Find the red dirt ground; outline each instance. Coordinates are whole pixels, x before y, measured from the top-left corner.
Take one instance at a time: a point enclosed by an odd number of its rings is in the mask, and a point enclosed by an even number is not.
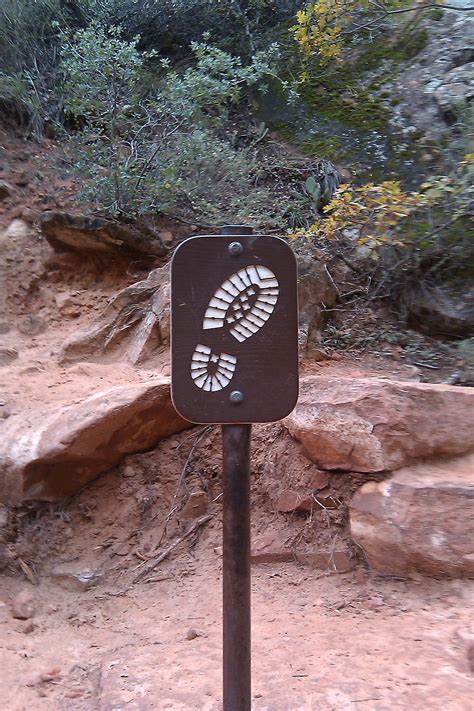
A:
[[[216,711],[221,708],[221,579],[220,442],[215,427],[198,440],[201,430],[193,429],[162,442],[153,452],[132,457],[61,505],[26,506],[11,514],[10,541],[11,563],[0,577],[0,708],[10,711],[123,711],[127,710]],[[348,543],[347,504],[360,478],[331,473],[327,490],[341,501],[334,511],[309,514],[277,514],[274,499],[279,487],[303,481],[308,463],[280,425],[255,427],[253,451],[253,538],[271,530],[294,549],[316,551],[340,544],[352,553],[357,568],[342,575],[293,563],[253,566],[253,710],[258,711],[387,711],[395,709],[471,711],[474,631],[471,624],[472,584],[467,581],[404,580],[379,578],[368,570],[360,554]],[[126,382],[141,375],[120,366],[80,365],[64,368],[57,364],[58,349],[67,335],[96,316],[114,292],[147,274],[142,265],[123,262],[101,263],[72,256],[58,256],[40,239],[35,216],[26,213],[27,225],[0,253],[2,348],[18,354],[0,369],[0,400],[11,415],[40,402],[75,402],[103,382]],[[71,207],[75,187],[67,174],[59,175],[45,163],[45,155],[57,156],[58,146],[45,140],[40,146],[1,134],[2,177],[16,186],[14,196],[0,207],[0,228],[25,215],[24,208]],[[419,372],[409,365],[380,358],[347,354],[343,360],[304,364],[304,370],[349,375],[376,374],[398,379],[418,377]],[[205,506],[213,518],[158,566],[147,582],[131,582],[144,565],[186,530],[189,524],[182,507],[192,490],[204,492]],[[20,590],[30,590],[35,608],[32,620],[14,619],[11,607]],[[93,571],[97,584],[90,589],[73,589],[62,568],[66,565],[75,572]],[[54,296],[71,293],[79,307],[74,313],[60,313]],[[276,469],[267,468],[269,441],[278,456]],[[182,471],[193,446],[194,450],[183,477]]]

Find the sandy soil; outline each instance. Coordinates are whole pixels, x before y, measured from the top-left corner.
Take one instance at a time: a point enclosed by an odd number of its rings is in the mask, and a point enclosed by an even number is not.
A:
[[[253,572],[253,709],[261,711],[351,710],[386,711],[397,709],[469,711],[472,707],[472,685],[464,638],[469,627],[468,584],[430,581],[409,582],[375,579],[364,571],[328,578],[295,564],[263,566]],[[178,562],[164,564],[154,582],[140,585],[124,597],[108,597],[106,589],[66,593],[46,577],[34,591],[38,612],[34,619],[34,630],[26,635],[30,623],[12,619],[7,606],[0,610],[1,667],[0,704],[9,711],[66,709],[71,711],[145,709],[196,711],[221,709],[221,628],[220,561],[208,550],[184,554]],[[16,579],[3,579],[1,598],[7,601],[24,584]]]

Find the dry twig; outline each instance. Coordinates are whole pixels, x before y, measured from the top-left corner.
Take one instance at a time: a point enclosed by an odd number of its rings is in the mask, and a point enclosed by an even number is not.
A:
[[[132,581],[134,584],[147,577],[165,558],[186,539],[213,518],[212,513],[198,518],[187,531],[183,535],[178,538],[169,546],[148,566],[142,570],[140,572]]]

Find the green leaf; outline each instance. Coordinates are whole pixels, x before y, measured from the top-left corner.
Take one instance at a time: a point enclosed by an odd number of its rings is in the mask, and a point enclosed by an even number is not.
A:
[[[314,177],[310,176],[311,177],[308,177],[305,183],[305,188],[310,195],[313,195],[316,191],[316,190],[319,186]]]

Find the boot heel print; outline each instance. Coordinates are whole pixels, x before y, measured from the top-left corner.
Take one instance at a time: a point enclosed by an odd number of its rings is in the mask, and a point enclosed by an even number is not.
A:
[[[237,341],[243,342],[259,331],[270,317],[273,312],[279,296],[279,284],[273,272],[266,267],[259,265],[251,265],[236,272],[219,287],[211,299],[205,313],[202,326],[203,330],[226,328]],[[228,353],[214,354],[208,346],[198,344],[193,354],[191,362],[191,376],[196,386],[208,392],[216,392],[228,386],[231,381],[237,366],[237,359]]]

